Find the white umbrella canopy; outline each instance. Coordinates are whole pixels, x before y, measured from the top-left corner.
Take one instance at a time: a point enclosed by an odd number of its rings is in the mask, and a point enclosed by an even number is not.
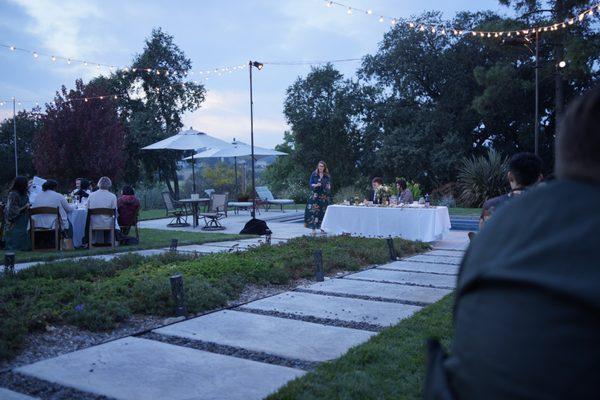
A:
[[[144,150],[162,150],[166,149],[177,150],[196,150],[202,148],[222,148],[230,146],[230,144],[220,139],[211,136],[203,132],[199,132],[191,128],[177,134],[150,145],[141,149]]]
[[[231,144],[226,147],[220,148],[211,148],[201,152],[197,153],[190,157],[187,157],[183,160],[188,160],[202,158],[226,158],[249,157],[252,153],[250,145],[235,140]],[[282,156],[289,155],[286,153],[275,150],[254,146],[254,153],[255,157]]]
[[[178,150],[182,151],[189,150],[197,150],[203,148],[222,148],[230,145],[230,144],[220,139],[210,136],[206,133],[197,131],[191,127],[189,129],[150,145],[142,148],[142,150]],[[193,191],[196,192],[194,155],[191,156],[192,163]]]

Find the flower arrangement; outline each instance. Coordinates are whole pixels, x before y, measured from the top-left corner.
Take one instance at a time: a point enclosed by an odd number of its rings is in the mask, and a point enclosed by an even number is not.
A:
[[[390,196],[390,189],[387,185],[382,185],[376,189],[376,194],[379,204],[383,205],[387,205],[389,204]]]

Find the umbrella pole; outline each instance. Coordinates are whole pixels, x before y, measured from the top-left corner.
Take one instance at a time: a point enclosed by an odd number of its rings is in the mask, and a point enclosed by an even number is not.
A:
[[[195,165],[194,154],[192,154],[192,167],[193,185],[193,192],[195,195],[196,191],[195,172]]]
[[[238,188],[238,180],[237,163],[237,157],[234,157],[234,164],[235,182],[235,194],[238,195],[239,195]]]

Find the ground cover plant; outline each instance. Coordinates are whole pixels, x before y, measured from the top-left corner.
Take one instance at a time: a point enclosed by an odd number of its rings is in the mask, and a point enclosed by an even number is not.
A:
[[[124,255],[109,261],[88,259],[57,262],[37,265],[19,272],[13,276],[0,278],[0,359],[8,359],[17,352],[28,332],[44,329],[49,325],[68,324],[93,331],[109,330],[133,314],[165,316],[172,314],[173,306],[170,290],[169,277],[177,273],[183,274],[188,311],[196,313],[224,306],[228,300],[236,298],[246,284],[285,284],[294,279],[314,276],[313,254],[317,249],[322,250],[325,271],[356,270],[363,266],[387,262],[389,258],[386,240],[344,237],[324,238],[309,238],[303,237],[275,246],[263,245],[245,252],[206,255],[200,257],[178,253],[145,258],[138,255]],[[397,239],[395,243],[397,254],[401,256],[429,249],[429,245]]]
[[[451,342],[452,332],[452,307],[454,296],[450,294],[438,302],[425,308],[411,317],[390,328],[386,329],[366,343],[351,349],[341,358],[320,365],[315,371],[292,381],[267,399],[271,400],[364,399],[413,399],[422,398],[423,381],[425,376],[426,344],[427,338],[437,338],[448,348]]]

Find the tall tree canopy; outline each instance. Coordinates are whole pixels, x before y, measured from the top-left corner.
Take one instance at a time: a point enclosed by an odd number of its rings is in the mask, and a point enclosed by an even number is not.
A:
[[[357,163],[361,135],[357,118],[362,106],[362,98],[360,86],[355,82],[346,79],[330,64],[314,69],[304,78],[299,78],[287,91],[287,97],[284,104],[284,114],[291,127],[291,137],[287,139],[292,142],[295,150],[291,158],[308,174],[315,169],[319,160],[325,160],[335,178],[335,182],[339,187],[351,183],[358,176]]]
[[[127,155],[125,174],[126,179],[131,182],[137,181],[145,171],[145,177],[151,180],[156,176],[166,183],[171,192],[179,196],[179,182],[177,174],[177,161],[182,159],[182,152],[170,151],[141,151],[142,147],[178,133],[183,128],[182,117],[185,112],[196,110],[205,99],[205,89],[203,85],[184,80],[191,69],[191,62],[174,42],[174,37],[156,28],[146,42],[143,52],[137,56],[128,71],[117,71],[111,80],[113,90],[129,93],[119,103],[122,118],[127,129],[125,144]],[[148,68],[154,72],[148,73]]]
[[[35,138],[34,163],[38,174],[46,178],[54,178],[65,184],[80,176],[95,179],[101,176],[108,176],[113,179],[118,179],[121,175],[124,162],[123,144],[124,140],[124,129],[119,117],[115,103],[106,87],[92,83],[85,86],[81,80],[76,80],[75,89],[69,91],[63,86],[61,92],[56,94],[54,102],[46,105],[46,112],[41,119],[43,126]],[[107,96],[103,99],[80,100],[85,97],[98,97]]]

